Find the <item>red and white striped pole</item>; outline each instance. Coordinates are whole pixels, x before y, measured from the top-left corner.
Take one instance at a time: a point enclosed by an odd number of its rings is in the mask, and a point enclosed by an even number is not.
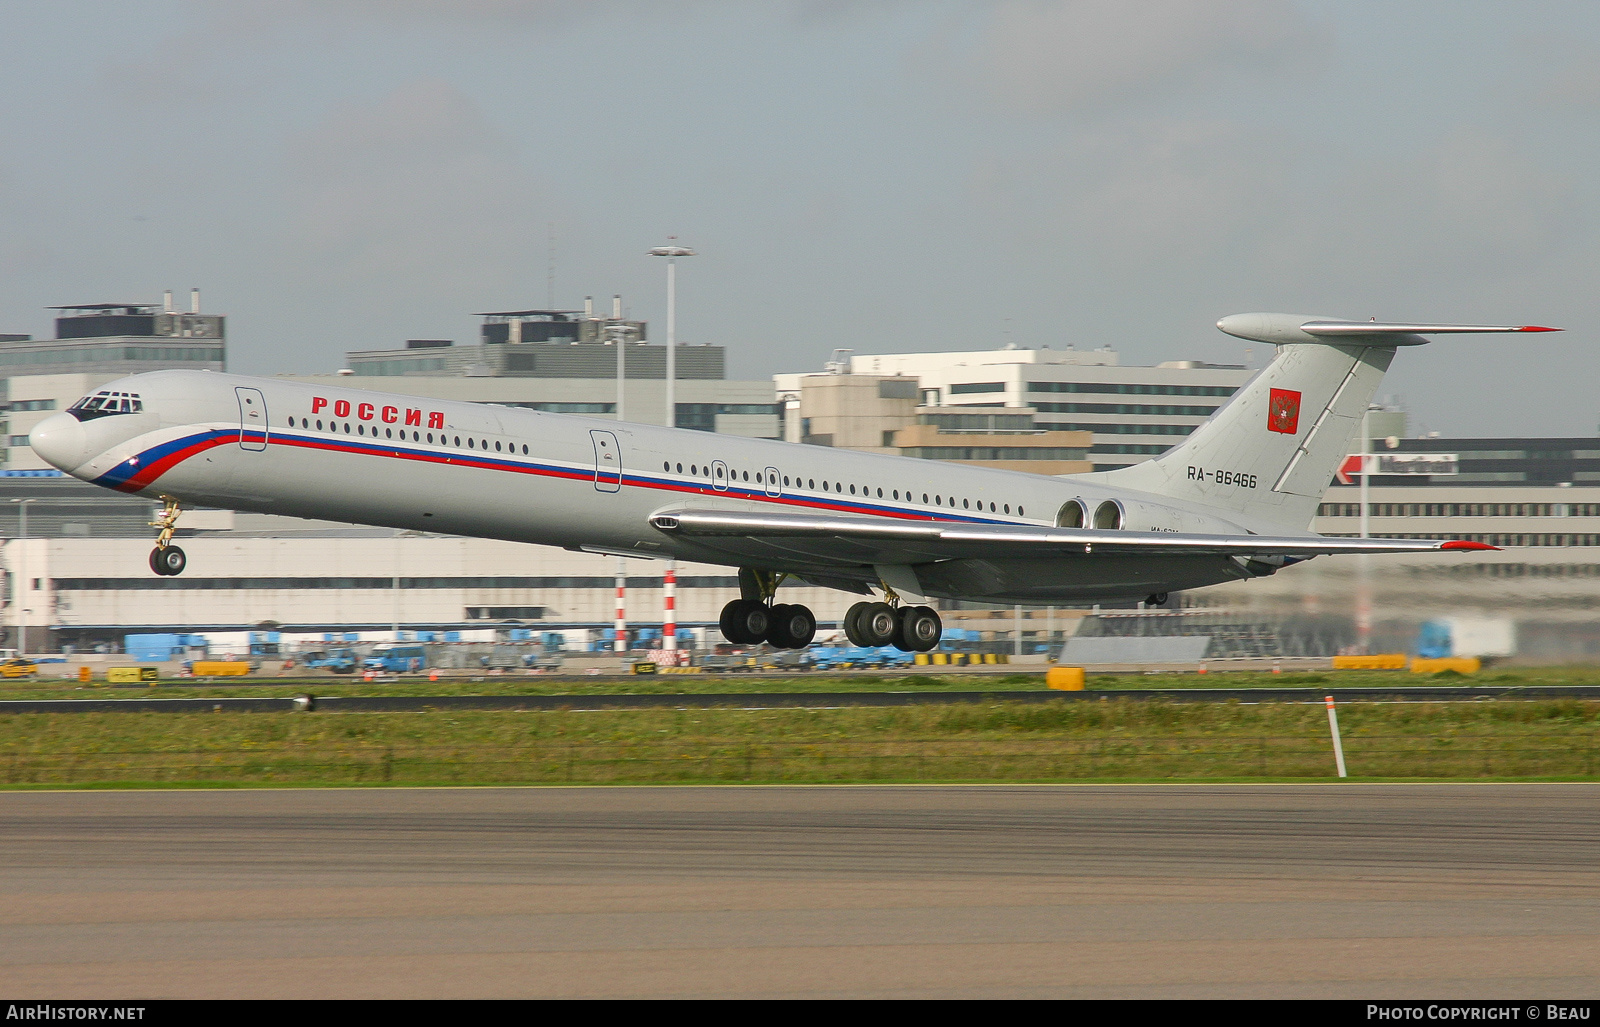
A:
[[[669,561],[664,575],[663,588],[664,619],[663,634],[663,649],[670,652],[677,652],[675,596],[676,584],[675,561]]]
[[[620,653],[627,652],[626,607],[625,591],[626,587],[626,560],[618,556],[616,578],[616,606],[614,651]]]

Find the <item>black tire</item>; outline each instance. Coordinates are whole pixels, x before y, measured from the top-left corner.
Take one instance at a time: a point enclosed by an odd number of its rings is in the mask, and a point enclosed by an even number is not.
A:
[[[176,546],[169,545],[164,548],[158,548],[152,552],[151,561],[152,566],[159,575],[174,576],[181,574],[186,566],[186,555],[182,549]]]
[[[901,609],[897,627],[896,646],[904,651],[925,652],[937,647],[942,636],[942,622],[935,611],[925,605]]]
[[[908,641],[904,631],[906,618],[911,608],[907,607],[895,608],[895,624],[891,644],[894,648],[902,652],[910,653],[916,651],[912,644]]]
[[[742,600],[733,600],[726,604],[719,615],[719,630],[727,641],[737,644],[743,644],[735,637],[738,633],[737,620],[738,610]]]
[[[724,617],[718,620],[726,639],[732,643],[742,645],[753,645],[765,640],[769,630],[771,620],[769,608],[761,602],[752,600],[737,600],[724,609]]]
[[[858,614],[857,623],[858,633],[867,647],[876,648],[893,644],[895,635],[895,628],[898,620],[895,610],[886,603],[870,603]]]
[[[780,605],[770,608],[771,623],[766,640],[775,648],[790,649],[802,649],[809,645],[815,635],[816,625],[814,616],[809,609],[801,605]]]
[[[868,647],[868,643],[863,638],[859,626],[859,618],[864,611],[875,604],[864,601],[852,605],[846,613],[841,625],[852,646],[861,647]]]
[[[789,607],[782,604],[776,604],[768,608],[769,620],[766,633],[761,640],[775,649],[786,649],[790,648],[787,635],[785,631],[785,623]]]

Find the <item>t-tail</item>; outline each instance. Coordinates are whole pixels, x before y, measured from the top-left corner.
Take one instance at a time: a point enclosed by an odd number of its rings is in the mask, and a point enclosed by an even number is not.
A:
[[[1557,331],[1539,326],[1492,326],[1359,322],[1283,314],[1255,313],[1226,316],[1216,326],[1225,333],[1278,346],[1272,362],[1182,443],[1154,460],[1100,475],[1106,483],[1228,510],[1252,528],[1306,530],[1327,490],[1398,347],[1425,344],[1425,335]]]

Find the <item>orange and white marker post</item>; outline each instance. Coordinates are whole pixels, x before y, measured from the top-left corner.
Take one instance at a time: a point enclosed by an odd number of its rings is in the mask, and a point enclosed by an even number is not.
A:
[[[628,651],[626,613],[626,581],[627,565],[624,558],[618,557],[615,583],[616,589],[616,611],[614,625],[614,652],[623,653]]]
[[[1342,744],[1335,706],[1334,697],[1330,695],[1325,697],[1327,711],[1335,757],[1338,777],[1343,778],[1347,777],[1346,766],[1342,749]]]
[[[678,648],[676,634],[675,590],[676,586],[675,561],[669,561],[664,574],[663,587],[664,620],[663,635],[663,649],[674,654],[671,665],[676,666],[676,652]]]

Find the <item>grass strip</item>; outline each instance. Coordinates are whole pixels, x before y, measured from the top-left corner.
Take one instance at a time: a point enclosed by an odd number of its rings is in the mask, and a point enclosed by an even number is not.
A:
[[[1042,706],[1008,703],[816,710],[657,710],[421,713],[415,714],[33,714],[0,716],[0,787],[159,785],[537,784],[566,783],[1176,780],[1319,779],[1334,776],[1324,710],[1303,704],[1112,702]],[[1340,711],[1350,775],[1363,779],[1587,779],[1600,774],[1600,701],[1557,700],[1510,703],[1347,704]]]
[[[490,675],[429,681],[425,676],[403,677],[393,682],[372,682],[332,676],[216,680],[167,679],[152,687],[84,686],[75,681],[7,681],[0,685],[0,699],[143,698],[290,696],[307,692],[327,696],[540,695],[649,694],[711,694],[923,691],[1046,690],[1043,669],[1037,672],[963,674],[954,672],[896,674],[877,672],[738,675],[707,674],[624,677],[549,677],[529,675]],[[1474,675],[1371,671],[1329,671],[1307,672],[1234,671],[1095,674],[1087,678],[1087,687],[1096,690],[1148,689],[1422,687],[1434,685],[1514,687],[1580,685],[1600,685],[1600,667],[1496,668]]]

